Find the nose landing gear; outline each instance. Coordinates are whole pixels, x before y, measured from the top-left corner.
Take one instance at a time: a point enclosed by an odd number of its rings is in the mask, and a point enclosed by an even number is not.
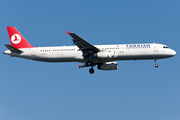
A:
[[[157,69],[159,65],[157,63],[157,59],[155,59],[155,66]]]
[[[158,64],[155,64],[155,67],[158,68]]]

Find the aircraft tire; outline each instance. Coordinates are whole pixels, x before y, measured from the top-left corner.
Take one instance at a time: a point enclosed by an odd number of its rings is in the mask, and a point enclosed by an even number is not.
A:
[[[90,74],[93,74],[94,73],[94,69],[92,68],[89,69]]]
[[[155,64],[155,67],[158,68],[158,64]]]

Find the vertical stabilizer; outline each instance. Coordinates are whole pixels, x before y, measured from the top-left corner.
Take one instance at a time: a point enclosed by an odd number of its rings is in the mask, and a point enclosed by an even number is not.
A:
[[[7,27],[7,29],[9,37],[11,43],[11,47],[12,46],[18,49],[23,48],[33,48],[33,46],[29,44],[29,43],[19,32],[15,27]]]

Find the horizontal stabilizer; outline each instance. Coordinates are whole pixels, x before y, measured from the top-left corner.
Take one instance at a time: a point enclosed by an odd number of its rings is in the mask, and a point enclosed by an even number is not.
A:
[[[22,51],[10,45],[6,44],[5,45],[11,52],[22,53]]]

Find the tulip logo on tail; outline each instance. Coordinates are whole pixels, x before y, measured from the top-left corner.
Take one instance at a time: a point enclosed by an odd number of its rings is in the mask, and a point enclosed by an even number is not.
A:
[[[12,35],[11,39],[12,43],[16,44],[20,43],[21,39],[21,36],[19,34],[15,34],[13,35]]]

